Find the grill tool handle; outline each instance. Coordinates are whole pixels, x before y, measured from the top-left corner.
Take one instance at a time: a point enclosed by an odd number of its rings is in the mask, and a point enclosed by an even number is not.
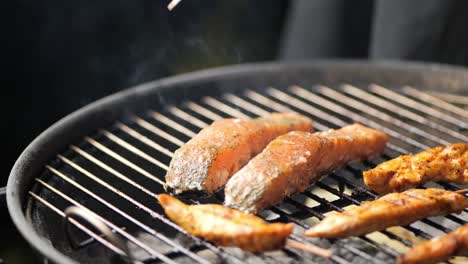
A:
[[[2,208],[6,207],[6,187],[0,187],[0,208]],[[1,260],[0,262],[1,264]]]
[[[129,250],[127,246],[125,241],[118,237],[108,226],[89,211],[79,207],[75,206],[69,206],[64,210],[65,216],[64,220],[66,236],[73,249],[74,248],[78,248],[77,244],[73,238],[71,233],[70,226],[70,222],[71,218],[76,219],[80,219],[86,222],[91,225],[96,229],[111,243],[123,252],[122,257],[127,258],[133,263],[142,263],[135,259]]]

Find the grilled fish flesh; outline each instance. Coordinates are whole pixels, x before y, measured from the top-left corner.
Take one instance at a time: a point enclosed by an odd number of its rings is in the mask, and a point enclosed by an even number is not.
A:
[[[291,194],[302,191],[322,176],[351,161],[362,160],[381,154],[389,137],[384,133],[356,123],[337,130],[332,130],[311,134],[313,133],[294,131],[279,137],[271,142],[260,154],[255,157],[229,180],[225,188],[225,205],[249,213],[255,214],[266,208],[279,202]]]
[[[448,260],[452,256],[468,256],[468,224],[465,224],[456,230],[450,233],[430,240],[416,246],[407,252],[398,259],[397,263],[402,264],[427,264],[436,263]]]
[[[247,163],[251,158],[263,150],[267,144],[278,136],[291,131],[312,131],[312,122],[308,117],[293,113],[274,113],[267,116],[249,120],[237,119],[226,119],[218,120],[198,134],[175,152],[165,178],[168,188],[175,193],[181,193],[185,191],[204,191],[211,194],[223,187],[231,176]]]
[[[455,192],[434,188],[427,189],[413,189],[400,193],[392,193],[381,197],[373,201],[366,202],[361,205],[342,212],[335,212],[327,216],[318,224],[312,227],[306,231],[305,236],[329,238],[340,238],[352,236],[358,236],[373,232],[382,230],[389,227],[400,225],[407,225],[421,219],[428,217],[446,215],[452,213],[458,213],[468,206],[468,200],[461,194]]]
[[[235,246],[247,251],[256,252],[269,251],[283,248],[289,235],[292,233],[294,225],[292,224],[275,223],[269,224],[263,221],[261,218],[216,204],[188,205],[169,195],[165,194],[160,194],[158,199],[166,214],[176,223],[192,235],[203,238],[221,246]]]
[[[413,155],[404,155],[386,162],[380,164],[375,168],[363,173],[365,184],[371,189],[379,193],[399,192],[408,189],[419,186],[427,182],[434,181],[442,181],[460,184],[468,184],[468,144],[460,143],[447,146],[441,146]]]

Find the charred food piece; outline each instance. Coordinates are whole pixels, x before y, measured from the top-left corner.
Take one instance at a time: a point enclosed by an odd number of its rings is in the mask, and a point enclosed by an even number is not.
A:
[[[333,213],[324,218],[321,222],[306,231],[306,236],[314,237],[333,238],[341,238],[353,236],[358,236],[385,229],[389,227],[400,225],[407,225],[421,219],[428,217],[446,215],[452,213],[458,213],[468,206],[468,200],[461,194],[455,192],[434,188],[427,189],[413,189],[400,193],[392,193],[381,197],[373,201],[366,202],[359,206],[340,212]]]
[[[216,121],[211,125],[203,130],[174,153],[174,155],[165,178],[169,190],[175,193],[181,193],[185,191],[203,191],[211,194],[223,187],[231,176],[247,163],[251,158],[263,150],[267,144],[278,136],[291,131],[312,131],[312,122],[308,117],[293,113],[274,113],[267,116],[249,120],[235,119],[224,119]]]
[[[350,161],[363,160],[382,153],[389,137],[385,133],[357,124],[353,124],[340,129],[317,133],[300,132],[296,131],[283,135],[274,140],[259,154],[229,180],[225,188],[225,205],[249,213],[255,214],[266,208],[279,202],[291,194],[302,191],[322,176],[336,169]]]
[[[386,162],[380,164],[375,168],[363,173],[365,184],[371,189],[379,193],[397,192],[419,186],[427,182],[434,181],[442,181],[460,184],[468,184],[468,144],[463,143],[459,143],[448,146],[441,146],[412,155],[404,155]]]
[[[161,194],[158,199],[168,217],[192,235],[203,238],[220,246],[235,246],[247,251],[256,252],[268,251],[280,249],[284,247],[287,239],[293,230],[293,224],[274,223],[270,224],[264,222],[261,218],[216,204],[188,205],[169,195]]]
[[[427,241],[416,246],[407,252],[398,259],[397,263],[402,264],[429,264],[441,262],[448,260],[452,256],[468,256],[468,224],[465,224],[454,231],[448,234]]]

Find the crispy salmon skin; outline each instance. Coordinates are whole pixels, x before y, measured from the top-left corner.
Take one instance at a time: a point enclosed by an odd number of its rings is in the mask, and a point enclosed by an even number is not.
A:
[[[468,224],[465,224],[454,231],[445,235],[427,241],[416,246],[407,252],[398,259],[397,263],[402,264],[432,264],[442,262],[448,260],[452,256],[468,256]]]
[[[326,217],[318,224],[307,230],[305,234],[312,237],[339,238],[363,235],[372,232],[382,230],[389,227],[400,225],[406,225],[424,218],[433,216],[446,215],[450,213],[458,213],[468,206],[468,200],[461,194],[455,192],[434,188],[427,189],[413,189],[400,193],[392,193],[381,197],[376,200],[363,203],[363,204],[342,212],[336,212],[331,214]]]
[[[413,155],[404,155],[386,162],[380,164],[375,168],[363,173],[364,181],[367,186],[374,191],[381,193],[397,192],[422,185],[427,182],[434,181],[442,181],[460,184],[468,184],[468,144],[464,143],[459,143],[448,146],[441,146]]]
[[[384,150],[388,137],[385,133],[357,124],[353,124],[337,130],[332,130],[313,134],[306,132],[294,131],[281,136],[274,140],[259,154],[229,180],[225,188],[225,205],[249,213],[255,214],[268,207],[279,202],[293,193],[300,192],[319,179],[323,175],[351,161],[366,159],[379,154]]]
[[[442,262],[448,260],[452,256],[468,256],[468,224],[465,224],[454,231],[445,235],[435,238],[420,244],[411,249],[402,256],[398,258],[397,263],[402,264],[430,264]]]
[[[185,191],[204,191],[211,194],[223,187],[231,176],[247,163],[251,158],[263,150],[268,143],[275,138],[290,131],[312,131],[312,122],[308,117],[293,113],[274,113],[267,116],[249,120],[237,119],[224,119],[216,121],[211,125],[203,130],[174,153],[174,155],[165,178],[168,189],[176,193],[181,193]]]
[[[235,246],[247,251],[256,252],[270,251],[280,249],[284,247],[287,239],[292,232],[294,225],[279,223],[268,224],[258,217],[251,215],[216,204],[188,205],[169,195],[165,194],[158,195],[159,202],[170,219],[194,236],[204,238],[220,246]]]

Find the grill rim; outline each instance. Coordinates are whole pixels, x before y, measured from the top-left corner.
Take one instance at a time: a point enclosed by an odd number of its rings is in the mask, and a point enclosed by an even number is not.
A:
[[[422,87],[427,88],[429,83],[436,86],[444,81],[460,92],[467,93],[468,81],[468,68],[438,64],[430,64],[415,62],[348,60],[318,60],[305,62],[283,63],[272,62],[235,65],[205,70],[179,75],[145,83],[108,96],[94,102],[66,116],[41,133],[35,140],[30,143],[17,160],[10,173],[7,185],[7,202],[9,213],[16,227],[30,245],[48,259],[58,263],[76,263],[73,259],[60,252],[39,235],[25,215],[25,209],[28,201],[27,194],[34,184],[34,177],[41,173],[47,161],[52,159],[72,142],[74,142],[100,127],[104,127],[113,123],[127,113],[146,109],[146,104],[142,105],[138,102],[147,101],[147,97],[154,96],[163,91],[172,92],[187,85],[191,90],[194,84],[218,80],[222,81],[231,78],[253,78],[253,83],[264,82],[263,87],[268,86],[268,80],[264,76],[268,74],[276,74],[280,72],[286,76],[317,71],[332,80],[335,75],[338,79],[347,78],[340,75],[340,71],[353,73],[363,79],[367,75],[371,76],[373,72],[384,73],[384,77],[393,82],[401,80],[406,85],[413,85],[400,76],[411,76],[417,88]],[[153,104],[152,107],[161,107]]]

